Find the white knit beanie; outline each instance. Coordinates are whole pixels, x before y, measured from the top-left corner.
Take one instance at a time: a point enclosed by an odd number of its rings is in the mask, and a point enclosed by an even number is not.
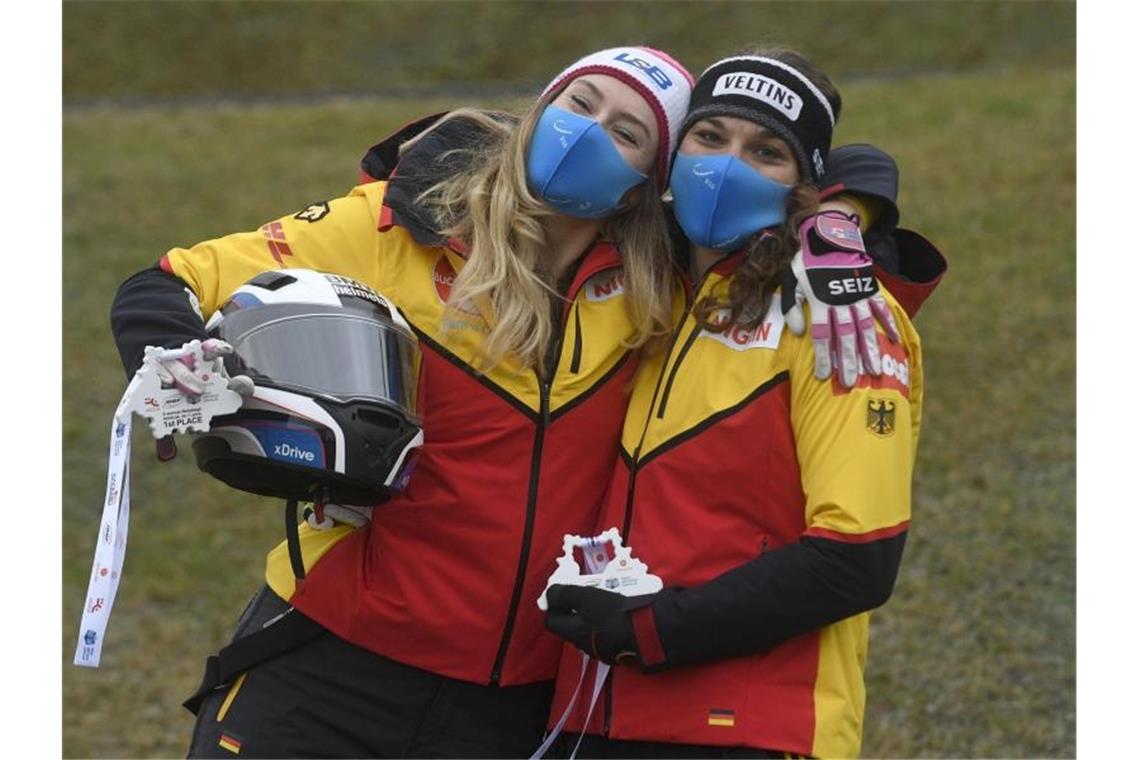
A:
[[[614,77],[638,91],[654,110],[658,124],[658,131],[662,138],[659,142],[657,163],[658,187],[665,188],[668,179],[671,159],[676,149],[694,85],[694,78],[687,69],[667,54],[649,47],[632,46],[607,49],[589,55],[572,64],[551,81],[543,92],[544,96],[562,89],[573,80],[585,74],[597,73]]]

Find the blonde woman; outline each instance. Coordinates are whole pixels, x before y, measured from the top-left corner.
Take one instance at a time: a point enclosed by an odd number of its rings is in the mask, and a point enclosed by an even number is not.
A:
[[[693,83],[687,71],[661,51],[627,46],[591,54],[562,71],[523,116],[503,119],[472,111],[454,112],[405,148],[392,178],[355,187],[348,195],[275,220],[257,229],[169,251],[158,264],[123,283],[112,311],[115,336],[128,372],[139,366],[145,345],[177,346],[205,335],[203,324],[236,287],[265,269],[299,267],[336,272],[371,286],[397,305],[418,336],[423,355],[416,396],[425,437],[406,490],[382,506],[367,527],[300,531],[305,579],[299,583],[282,548],[270,553],[266,584],[242,617],[234,643],[210,662],[203,685],[189,703],[198,715],[190,756],[527,756],[540,742],[560,648],[534,604],[565,534],[588,532],[617,452],[628,385],[639,348],[669,332],[673,297],[667,232],[660,200]]]

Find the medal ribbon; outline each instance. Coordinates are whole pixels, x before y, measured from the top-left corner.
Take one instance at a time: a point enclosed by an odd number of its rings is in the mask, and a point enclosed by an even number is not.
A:
[[[542,757],[559,735],[577,702],[580,692],[591,658],[583,652],[579,678],[575,689],[567,706],[555,726],[542,744],[531,757],[532,760]],[[598,574],[604,571],[610,560],[605,548],[609,541],[599,539],[595,537],[588,540],[583,548],[583,557],[589,573]],[[569,759],[574,760],[577,752],[611,666],[605,663],[598,661],[590,703],[581,734]]]
[[[128,403],[141,381],[137,374],[128,386],[113,417],[110,436],[108,474],[103,511],[82,618],[80,624],[74,664],[87,667],[98,667],[105,633],[121,577],[127,544],[130,496],[129,492],[132,415]]]
[[[589,655],[582,653],[580,675],[574,691],[567,705],[559,719],[542,744],[532,755],[529,760],[536,760],[544,755],[560,734],[564,726],[577,702],[584,679],[591,659]],[[598,661],[590,703],[581,734],[568,760],[574,760],[597,702],[600,693],[611,668],[608,664]]]

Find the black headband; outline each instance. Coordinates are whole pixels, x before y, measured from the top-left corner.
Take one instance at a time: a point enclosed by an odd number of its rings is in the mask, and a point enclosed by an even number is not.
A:
[[[694,88],[689,111],[682,129],[682,134],[700,119],[718,115],[737,116],[757,123],[769,129],[786,141],[795,153],[802,175],[818,182],[823,175],[835,122],[831,106],[821,91],[803,74],[793,67],[775,59],[755,56],[741,56],[720,60],[703,73]]]

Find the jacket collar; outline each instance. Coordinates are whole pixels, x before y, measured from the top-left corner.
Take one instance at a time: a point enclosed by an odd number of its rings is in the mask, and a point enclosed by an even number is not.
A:
[[[416,200],[422,192],[463,168],[469,159],[464,150],[478,144],[487,135],[483,128],[468,119],[455,119],[443,123],[401,154],[400,149],[403,144],[436,124],[444,114],[435,114],[411,123],[369,149],[361,163],[362,178],[367,181],[384,180],[388,182],[379,215],[379,230],[385,231],[396,225],[406,228],[418,245],[434,247],[447,247],[465,257],[467,249],[459,239],[445,237],[438,229],[438,220]],[[512,119],[508,114],[492,113],[496,118]]]

